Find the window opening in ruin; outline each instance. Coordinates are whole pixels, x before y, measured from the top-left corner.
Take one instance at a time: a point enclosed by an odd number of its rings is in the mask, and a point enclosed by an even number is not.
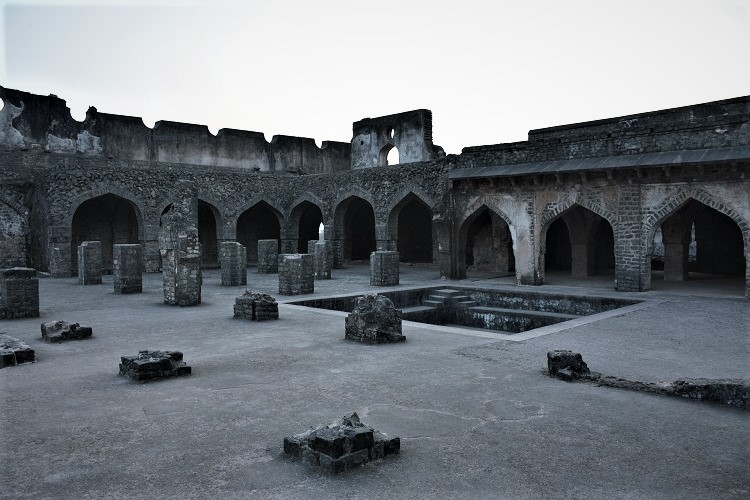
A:
[[[75,275],[78,269],[77,254],[77,248],[84,241],[100,241],[102,252],[102,267],[105,273],[111,273],[113,266],[113,244],[132,244],[139,243],[139,226],[135,209],[133,203],[126,199],[112,194],[106,194],[84,201],[75,211],[71,226],[71,257],[72,271]]]
[[[744,243],[742,233],[736,222],[726,215],[696,200],[691,199],[668,215],[657,225],[650,243],[651,253],[650,261],[652,285],[659,287],[659,282],[682,281],[736,280],[739,286],[746,274],[746,261]]]
[[[0,98],[0,111],[2,111],[5,105],[4,99]]]
[[[321,222],[318,229],[318,239],[319,241],[323,241],[324,239],[324,224]]]
[[[386,135],[389,140],[392,140],[394,137],[394,129],[389,127],[386,131]]]
[[[394,146],[388,153],[386,160],[386,164],[389,165],[396,165],[400,163],[400,157],[398,149]]]
[[[406,202],[398,212],[397,229],[397,247],[401,262],[433,263],[432,218],[432,212],[428,205],[411,193]]]
[[[280,249],[280,216],[268,203],[261,201],[243,212],[238,219],[237,224],[237,241],[246,247],[248,263],[257,264],[258,254],[258,240],[263,239],[275,239],[279,241],[279,251]]]

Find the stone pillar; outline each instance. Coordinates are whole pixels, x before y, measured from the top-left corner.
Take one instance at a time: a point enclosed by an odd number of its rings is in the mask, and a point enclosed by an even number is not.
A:
[[[202,273],[201,268],[201,247],[198,239],[197,218],[198,205],[197,200],[197,191],[191,182],[183,181],[178,183],[176,198],[171,208],[162,218],[162,228],[159,239],[163,270],[164,302],[171,305],[187,306],[196,305],[201,302]]]
[[[257,267],[259,273],[277,273],[279,259],[278,248],[279,242],[275,239],[266,239],[262,240],[258,240],[258,260]]]
[[[688,267],[690,236],[690,231],[685,231],[685,227],[683,217],[678,213],[668,218],[662,225],[662,237],[664,245],[664,281],[683,281],[688,279]]]
[[[79,283],[86,285],[102,283],[102,250],[100,241],[84,241],[78,248],[78,279]]]
[[[71,241],[71,226],[51,226],[47,228],[47,239],[48,261],[50,274],[55,277],[67,277],[72,276],[73,260],[73,249]]]
[[[375,286],[391,286],[399,284],[399,253],[395,251],[376,251],[371,253],[370,258],[370,285]]]
[[[142,292],[143,251],[140,244],[114,244],[113,249],[114,287],[114,292],[125,294]]]
[[[0,319],[6,318],[39,317],[39,294],[38,281],[35,269],[27,268],[11,268],[0,270]]]
[[[238,242],[222,242],[220,248],[221,282],[221,286],[236,286],[247,285],[247,263],[246,248]]]
[[[278,259],[279,287],[279,294],[286,295],[294,295],[305,294],[314,292],[314,278],[315,260],[313,255],[307,254],[279,254]]]
[[[323,240],[310,240],[308,243],[308,253],[314,256],[315,260],[315,279],[331,279],[332,263],[332,255],[330,242]]]
[[[386,224],[375,224],[376,247],[377,251],[391,251],[396,249],[397,243],[396,241],[389,239],[389,236]]]

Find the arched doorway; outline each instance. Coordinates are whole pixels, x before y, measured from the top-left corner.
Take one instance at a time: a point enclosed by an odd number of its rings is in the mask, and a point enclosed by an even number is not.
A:
[[[309,201],[303,201],[292,210],[290,224],[292,230],[296,229],[297,249],[298,253],[307,253],[309,240],[319,240],[319,231],[320,225],[323,221],[323,217],[321,209],[315,204]]]
[[[713,208],[695,199],[689,199],[658,222],[653,229],[651,239],[649,243],[652,287],[660,288],[659,282],[693,281],[704,282],[736,281],[739,287],[747,273],[743,235],[740,228],[733,219]]]
[[[460,277],[472,272],[511,273],[515,271],[515,257],[513,251],[512,233],[506,221],[496,213],[483,205],[464,220],[459,233],[459,250],[458,254],[460,273]]]
[[[597,275],[614,275],[615,264],[614,243],[614,232],[612,226],[605,218],[579,205],[575,205],[563,212],[548,225],[543,237],[545,281],[549,282],[549,275],[559,274],[572,276],[578,278]]]
[[[427,203],[413,193],[409,193],[403,200],[396,205],[389,216],[390,239],[397,241],[397,248],[401,262],[422,263],[433,263],[433,255],[432,211]]]
[[[100,241],[102,250],[102,268],[105,273],[110,273],[113,268],[112,256],[114,244],[132,244],[139,243],[139,224],[134,204],[127,199],[111,194],[105,194],[88,200],[80,204],[74,214],[71,226],[71,267],[73,274],[77,274],[77,248],[84,241]]]
[[[280,231],[282,215],[272,207],[267,202],[261,201],[244,211],[239,217],[237,221],[237,241],[246,247],[248,263],[257,264],[258,254],[258,240],[265,239],[275,239],[279,241],[279,249],[280,247]]]
[[[371,252],[376,249],[375,224],[374,210],[369,202],[357,196],[351,196],[340,203],[336,210],[335,222],[335,240],[334,267],[341,267],[345,261],[362,260],[368,260]]]
[[[217,208],[211,204],[199,199],[198,202],[198,235],[202,250],[202,262],[201,264],[203,268],[215,268],[219,266],[218,226],[220,228],[220,215]]]

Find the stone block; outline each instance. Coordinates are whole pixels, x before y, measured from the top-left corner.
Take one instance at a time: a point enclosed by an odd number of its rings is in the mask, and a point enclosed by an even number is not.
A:
[[[322,425],[297,435],[285,438],[283,443],[284,453],[295,459],[305,458],[309,463],[317,465],[333,473],[339,473],[370,461],[382,459],[387,455],[398,453],[400,449],[400,438],[390,438],[385,434],[374,429],[362,423],[357,414],[353,414],[329,425]]]
[[[278,273],[278,248],[279,242],[275,239],[263,239],[258,241],[258,254],[257,271],[260,273]]]
[[[258,321],[262,321],[274,319],[278,319],[278,305],[275,299],[267,294],[246,290],[246,292],[235,300],[234,311],[234,317]]]
[[[16,338],[0,332],[0,368],[3,368],[27,362],[35,362],[35,352],[29,345]]]
[[[92,328],[88,326],[82,326],[77,323],[69,323],[65,321],[58,320],[41,324],[41,334],[44,341],[57,343],[69,340],[78,340],[92,337]]]
[[[580,353],[574,353],[568,350],[555,350],[547,353],[548,370],[549,374],[568,381],[580,378],[584,378],[591,374],[587,364],[583,361]]]
[[[395,251],[376,251],[371,253],[370,258],[370,285],[375,286],[393,286],[399,284],[399,252]]]
[[[403,342],[407,339],[402,333],[402,317],[401,310],[395,308],[391,300],[381,295],[375,294],[368,294],[357,298],[354,309],[345,320],[345,338],[365,343],[373,344]]]
[[[238,286],[247,285],[247,255],[246,248],[238,242],[222,242],[220,248],[221,282],[221,286]]]
[[[305,294],[314,292],[314,268],[315,260],[313,256],[309,254],[279,254],[278,259],[279,287],[279,294],[286,295],[294,295]]]
[[[83,241],[78,248],[78,282],[85,285],[102,284],[102,250],[100,241]]]
[[[114,244],[113,249],[114,287],[114,292],[125,294],[142,292],[143,251],[140,244]]]
[[[308,254],[314,255],[315,279],[331,279],[333,258],[332,251],[332,247],[330,242],[325,240],[310,240],[308,243]]]
[[[125,356],[121,357],[121,362],[119,366],[119,374],[130,378],[137,381],[146,381],[177,376],[187,375],[191,374],[191,367],[186,365],[183,360],[183,354],[178,351],[155,351],[141,350],[137,356]]]
[[[0,270],[0,319],[7,319],[39,316],[39,295],[38,280],[36,270],[29,268],[11,268]]]

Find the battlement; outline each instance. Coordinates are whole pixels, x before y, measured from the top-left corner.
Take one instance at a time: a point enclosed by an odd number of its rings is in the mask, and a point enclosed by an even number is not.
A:
[[[65,101],[53,95],[46,96],[0,87],[0,97],[5,104],[0,113],[0,148],[22,150],[38,146],[52,153],[80,154],[118,159],[240,168],[259,171],[287,172],[301,174],[332,172],[351,169],[351,145],[344,142],[324,141],[320,149],[312,138],[277,135],[268,143],[262,133],[232,129],[220,129],[215,136],[203,125],[166,121],[157,121],[152,129],[146,126],[141,118],[129,116],[101,113],[94,107],[89,108],[83,121],[79,122],[72,117]]]

